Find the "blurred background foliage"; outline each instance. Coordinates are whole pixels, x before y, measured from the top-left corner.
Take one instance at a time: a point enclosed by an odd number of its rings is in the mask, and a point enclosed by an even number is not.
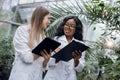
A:
[[[6,38],[2,38],[4,39],[0,40],[0,80],[8,80],[9,75],[12,65],[12,61],[13,63],[14,56],[13,52],[14,52],[13,48],[12,37],[8,37]]]
[[[100,23],[105,24],[105,29],[103,29],[104,33],[102,34],[101,34],[100,38],[96,41],[85,40],[85,41],[90,47],[91,48],[87,50],[86,55],[86,63],[85,67],[82,72],[77,72],[77,74],[78,80],[119,80],[120,78],[120,54],[120,30],[120,0],[117,1],[112,5],[102,0],[93,0],[89,1],[81,0],[74,0],[74,4],[73,5],[73,0],[69,0],[69,5],[68,2],[62,1],[59,3],[55,4],[55,3],[48,7],[48,8],[51,12],[51,23],[47,29],[46,31],[46,35],[50,37],[54,37],[54,33],[56,32],[56,29],[60,23],[63,19],[65,17],[70,15],[74,15],[79,17],[81,21],[89,27],[93,27],[93,24]],[[0,15],[1,19],[6,20],[8,20],[4,23],[11,23],[11,29],[10,27],[8,31],[6,31],[2,28],[1,30],[0,28],[0,80],[8,80],[9,73],[11,68],[14,57],[14,51],[12,41],[13,36],[15,31],[18,26],[24,23],[21,18],[20,15],[19,11],[17,11],[17,9],[19,7],[14,8],[16,7],[12,8],[12,12],[7,12],[1,8],[0,9]],[[107,41],[106,38],[108,36],[113,40],[114,46],[110,47],[105,45]],[[0,26],[7,26],[8,28],[8,25],[3,25],[4,22],[0,22]],[[98,27],[99,26],[94,26],[93,30],[96,30]],[[15,15],[13,16],[11,18],[11,15]],[[113,35],[111,34],[116,33]],[[85,28],[87,27],[85,26],[84,26]],[[115,36],[118,35],[118,37]],[[16,24],[19,23],[21,24]],[[63,5],[64,3],[64,7]],[[7,36],[6,34],[7,32]]]
[[[81,80],[118,80],[120,79],[120,75],[118,74],[120,74],[119,69],[120,71],[120,64],[119,66],[120,60],[120,44],[118,48],[118,46],[115,46],[111,49],[107,47],[105,47],[106,45],[105,46],[106,40],[103,38],[102,38],[98,41],[93,43],[89,43],[90,46],[91,44],[91,48],[86,52],[86,65],[82,72],[78,73],[78,80],[80,79]],[[120,41],[118,42],[119,44],[120,42]],[[117,45],[116,43],[115,45]]]

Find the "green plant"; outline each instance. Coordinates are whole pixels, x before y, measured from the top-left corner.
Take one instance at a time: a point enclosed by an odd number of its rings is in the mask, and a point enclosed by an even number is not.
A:
[[[86,56],[86,65],[82,72],[81,73],[77,73],[78,77],[78,79],[82,80],[119,80],[120,76],[119,77],[120,71],[119,73],[120,67],[120,45],[116,47],[115,47],[110,50],[105,47],[105,39],[103,38],[102,37],[99,41],[95,42],[89,43],[91,48],[88,51],[87,49]],[[82,76],[82,79],[81,78]]]
[[[113,3],[115,4],[111,6],[111,4],[104,3],[106,2],[104,1],[98,0],[100,1],[94,2],[94,1],[90,3],[87,2],[85,3],[84,4],[86,11],[85,10],[85,15],[87,15],[87,18],[90,20],[91,24],[94,23],[102,23],[106,25],[106,29],[105,30],[104,35],[110,35],[110,34],[115,32],[120,35],[119,33],[120,31],[120,10],[119,6],[120,4],[120,0],[119,0],[116,2]]]
[[[14,56],[14,54],[12,53],[14,53],[12,41],[12,37],[7,37],[9,38],[3,38],[0,42],[0,80],[8,80],[9,75],[11,68]]]

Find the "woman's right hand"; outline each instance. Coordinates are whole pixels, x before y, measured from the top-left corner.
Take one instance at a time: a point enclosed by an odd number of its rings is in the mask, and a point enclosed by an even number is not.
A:
[[[61,48],[57,48],[53,51],[56,53],[61,50]]]
[[[58,48],[54,50],[55,54],[62,49],[60,48]],[[55,63],[57,63],[61,60],[57,59],[56,58]]]

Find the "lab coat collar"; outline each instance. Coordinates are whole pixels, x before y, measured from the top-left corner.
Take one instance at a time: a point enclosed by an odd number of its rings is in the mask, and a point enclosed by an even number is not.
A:
[[[59,38],[59,39],[63,41],[68,43],[68,42],[65,35],[64,35]],[[71,41],[75,40],[74,36]]]

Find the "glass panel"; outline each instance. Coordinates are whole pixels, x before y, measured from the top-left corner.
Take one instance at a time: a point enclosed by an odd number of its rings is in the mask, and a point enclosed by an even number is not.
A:
[[[35,0],[19,0],[19,4],[31,3],[35,2],[33,1]]]
[[[44,2],[48,0],[46,0],[33,0],[36,2]]]

